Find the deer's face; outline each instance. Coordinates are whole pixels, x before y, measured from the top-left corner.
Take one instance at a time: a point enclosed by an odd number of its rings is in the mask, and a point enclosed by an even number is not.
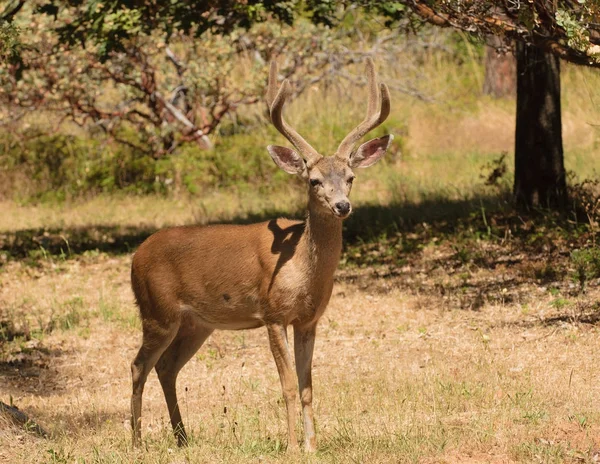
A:
[[[325,212],[329,212],[335,216],[342,219],[348,217],[352,210],[349,196],[355,176],[349,165],[345,162],[335,157],[329,157],[327,158],[322,158],[313,166],[307,169],[307,174],[306,178],[309,186],[309,193],[312,204],[317,205]]]
[[[308,163],[296,152],[290,148],[270,145],[268,150],[272,158],[279,167],[290,174],[296,174],[305,179],[308,184],[310,201],[324,212],[328,212],[337,218],[344,219],[351,213],[352,209],[349,196],[355,176],[353,170],[357,168],[366,168],[377,162],[385,153],[393,138],[392,134],[369,141],[363,144],[347,158],[342,158],[338,156],[323,157],[315,158],[313,163]]]

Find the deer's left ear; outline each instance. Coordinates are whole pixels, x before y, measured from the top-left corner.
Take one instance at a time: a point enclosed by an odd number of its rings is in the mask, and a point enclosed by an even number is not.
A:
[[[351,168],[365,168],[371,166],[377,162],[386,152],[393,139],[393,135],[391,134],[371,140],[361,145],[351,156],[349,162]]]

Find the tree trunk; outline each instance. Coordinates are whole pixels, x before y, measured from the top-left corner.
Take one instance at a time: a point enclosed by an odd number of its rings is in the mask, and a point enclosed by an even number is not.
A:
[[[518,42],[516,47],[517,57],[517,100],[515,146],[515,172],[514,193],[518,206],[528,208],[532,207],[563,208],[567,203],[566,181],[563,156],[560,92],[560,65],[557,57],[538,48]]]
[[[485,66],[485,77],[483,87],[483,93],[498,98],[510,96],[514,96],[516,92],[516,66],[515,59],[509,48],[505,46],[503,40],[497,36],[489,36],[486,41],[487,45],[486,49]],[[504,47],[506,52],[500,50]]]

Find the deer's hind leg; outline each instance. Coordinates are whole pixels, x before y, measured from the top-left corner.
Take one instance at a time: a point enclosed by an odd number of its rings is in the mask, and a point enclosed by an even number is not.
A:
[[[160,324],[155,321],[143,321],[143,339],[142,344],[131,366],[133,390],[131,401],[131,421],[133,441],[134,447],[139,445],[141,441],[141,421],[142,397],[145,383],[150,372],[164,352],[178,333],[179,325],[179,321],[173,322],[169,324]]]
[[[189,316],[182,321],[177,334],[171,343],[161,356],[155,367],[164,393],[174,434],[180,447],[187,444],[187,435],[182,420],[176,392],[176,381],[179,371],[193,356],[200,348],[213,331],[214,329],[199,325],[192,320],[193,316]]]

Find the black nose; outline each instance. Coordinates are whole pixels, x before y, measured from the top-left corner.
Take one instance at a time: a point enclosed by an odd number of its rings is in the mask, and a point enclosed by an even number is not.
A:
[[[335,204],[336,209],[339,214],[344,215],[348,214],[350,210],[350,203],[346,202],[339,202]]]

